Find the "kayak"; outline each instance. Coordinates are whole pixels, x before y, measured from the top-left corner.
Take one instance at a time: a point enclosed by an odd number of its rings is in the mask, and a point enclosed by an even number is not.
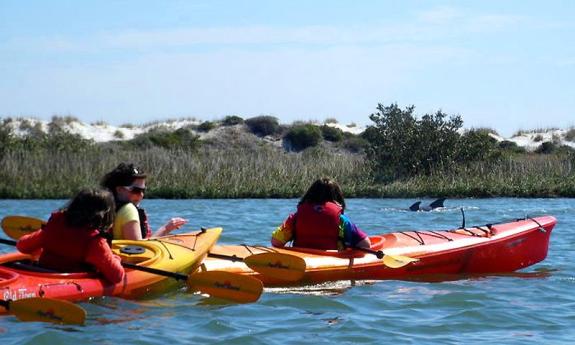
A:
[[[130,299],[146,297],[164,292],[182,285],[178,281],[163,275],[147,272],[137,269],[127,268],[124,280],[116,284],[109,283],[95,272],[57,272],[45,269],[36,265],[33,256],[16,252],[0,255],[0,299],[14,301],[27,298],[40,297],[76,301],[86,300],[93,297],[108,296],[115,296]],[[195,232],[178,234],[138,241],[121,240],[113,241],[112,249],[115,254],[121,257],[122,262],[135,264],[141,268],[149,268],[183,274],[194,272],[221,235],[222,228],[214,228]],[[0,313],[6,310],[0,306]]]
[[[411,280],[415,279],[432,280],[445,275],[465,275],[503,273],[512,272],[535,264],[545,259],[548,251],[550,234],[556,223],[556,219],[550,215],[541,217],[520,219],[509,222],[447,230],[417,230],[388,233],[377,236],[370,236],[373,251],[380,251],[389,256],[403,256],[416,259],[412,262],[406,263],[394,268],[384,264],[376,255],[357,250],[329,251],[301,248],[274,248],[262,246],[238,245],[215,245],[210,253],[232,255],[242,258],[254,254],[265,252],[287,253],[305,259],[305,272],[299,281],[288,281],[255,272],[242,263],[207,257],[199,270],[203,271],[220,270],[254,276],[262,281],[265,286],[282,286],[316,284],[329,281],[346,280],[373,280],[396,279]]]

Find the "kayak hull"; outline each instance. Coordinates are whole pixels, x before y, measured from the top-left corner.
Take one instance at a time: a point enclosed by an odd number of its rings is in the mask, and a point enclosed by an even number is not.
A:
[[[439,276],[508,273],[533,265],[545,259],[548,251],[550,234],[557,221],[552,215],[503,223],[470,228],[439,231],[408,231],[391,233],[371,237],[373,250],[381,250],[388,255],[402,255],[419,259],[400,268],[391,268],[383,265],[382,260],[371,254],[352,250],[340,252],[298,248],[274,248],[259,246],[214,246],[210,252],[220,254],[235,255],[241,258],[263,252],[274,252],[290,254],[303,258],[306,263],[306,270],[302,279],[295,282],[288,282],[274,277],[258,274],[242,263],[210,258],[205,259],[200,270],[221,270],[250,275],[258,278],[267,286],[280,286],[314,284],[328,281],[345,280],[357,280],[412,279],[434,280]]]
[[[18,253],[11,253],[0,256],[0,298],[4,300],[15,300],[34,297],[42,297],[78,301],[101,296],[116,296],[129,299],[134,299],[146,297],[165,292],[182,285],[182,283],[168,277],[127,268],[124,280],[116,284],[112,284],[103,279],[96,273],[81,272],[73,273],[46,272],[33,264],[34,258],[29,255]],[[204,231],[172,235],[140,241],[130,241],[122,240],[113,242],[112,247],[115,254],[120,256],[124,262],[128,262],[161,270],[186,274],[197,270],[202,261],[221,235],[222,228],[213,228]]]

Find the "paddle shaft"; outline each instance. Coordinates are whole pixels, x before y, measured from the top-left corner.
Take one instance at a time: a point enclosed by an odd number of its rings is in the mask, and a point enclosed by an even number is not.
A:
[[[244,261],[244,259],[239,257],[235,255],[226,255],[222,254],[208,253],[208,257],[221,259],[233,261],[232,262],[240,261]]]
[[[378,251],[367,248],[359,247],[352,247],[353,249],[376,255],[377,258],[381,259],[386,255],[380,250],[378,250]]]
[[[0,243],[9,245],[16,246],[17,242],[12,240],[2,239],[0,239]]]
[[[150,273],[164,276],[173,278],[179,280],[187,280],[188,276],[180,273],[168,271],[161,270],[149,267],[144,266],[140,266],[135,264],[124,262],[122,262],[122,266],[128,268],[141,271]]]
[[[12,301],[8,300],[0,300],[0,306],[4,307],[6,310],[10,310],[10,302]]]

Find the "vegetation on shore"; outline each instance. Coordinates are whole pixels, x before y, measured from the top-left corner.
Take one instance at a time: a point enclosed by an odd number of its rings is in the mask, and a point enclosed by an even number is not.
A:
[[[512,196],[533,197],[575,196],[575,152],[554,142],[543,143],[537,152],[528,152],[510,142],[497,142],[489,134],[493,130],[475,129],[460,134],[463,121],[459,116],[449,116],[440,111],[417,118],[412,107],[400,108],[395,104],[384,106],[380,104],[370,118],[374,122],[360,135],[345,133],[329,124],[295,123],[290,126],[281,126],[275,117],[261,116],[245,120],[237,116],[229,116],[219,122],[204,122],[198,125],[171,131],[159,129],[149,131],[130,140],[96,143],[67,132],[62,124],[71,119],[54,118],[47,133],[31,126],[24,136],[16,135],[8,125],[10,118],[0,123],[0,198],[68,198],[80,188],[97,185],[104,174],[122,161],[134,162],[144,167],[150,174],[147,198],[238,198],[299,197],[313,180],[321,176],[331,176],[341,184],[347,197],[419,197],[423,196],[466,197]],[[212,139],[200,139],[199,133],[219,131]]]

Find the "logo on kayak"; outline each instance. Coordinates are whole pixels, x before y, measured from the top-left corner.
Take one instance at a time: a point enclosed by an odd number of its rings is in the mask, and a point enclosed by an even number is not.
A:
[[[24,288],[19,288],[21,289],[13,290],[9,290],[4,291],[3,296],[3,300],[16,300],[30,298],[36,297],[36,293],[34,292],[29,292]]]
[[[283,265],[281,261],[277,261],[274,263],[270,263],[269,262],[268,267],[273,268],[284,269],[288,269],[290,268],[289,265]]]
[[[235,286],[234,287],[230,281],[218,282],[217,281],[213,285],[217,288],[221,288],[230,290],[239,291],[240,289],[239,287]]]
[[[63,322],[63,317],[59,316],[55,313],[54,309],[49,309],[45,311],[41,310],[39,310],[37,311],[37,315],[51,320]]]

